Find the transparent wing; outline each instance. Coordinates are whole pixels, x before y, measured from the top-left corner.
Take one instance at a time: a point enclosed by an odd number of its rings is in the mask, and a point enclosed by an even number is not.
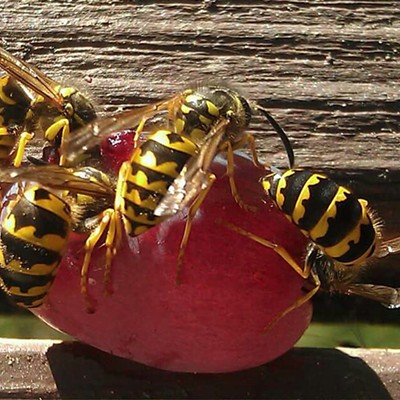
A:
[[[62,109],[63,105],[63,99],[59,92],[60,83],[54,81],[48,77],[37,68],[14,56],[1,47],[0,49],[0,67],[17,80],[37,94],[42,96],[57,107],[57,108]]]
[[[395,288],[386,286],[370,284],[352,284],[347,287],[346,293],[352,294],[367,298],[381,303],[383,305],[388,308],[400,308],[400,288]]]
[[[113,188],[102,183],[90,181],[73,174],[74,170],[54,165],[31,165],[31,166],[16,168],[8,168],[0,171],[0,182],[5,183],[12,183],[25,181],[34,182],[52,189],[63,190],[68,190],[77,193],[98,197],[114,197],[114,192]]]
[[[153,213],[158,216],[170,216],[180,211],[190,203],[209,182],[210,166],[216,155],[222,138],[225,133],[226,128],[229,123],[228,119],[222,119],[213,128],[199,147],[198,157],[190,159],[181,171],[179,175],[169,187],[165,195]]]
[[[158,112],[173,107],[182,98],[182,94],[178,94],[171,98],[142,107],[131,110],[121,112],[111,117],[99,118],[81,128],[68,138],[65,144],[67,165],[76,165],[80,160],[81,155],[99,144],[102,139],[114,132],[120,131],[124,129],[129,129],[136,128],[142,121],[152,117]]]
[[[384,257],[390,254],[400,253],[400,237],[395,237],[395,238],[383,241],[378,252],[377,257]]]

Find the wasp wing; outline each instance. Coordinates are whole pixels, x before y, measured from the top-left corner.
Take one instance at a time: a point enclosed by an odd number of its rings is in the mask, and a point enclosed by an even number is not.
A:
[[[75,175],[73,169],[64,168],[56,165],[34,165],[26,167],[4,169],[0,171],[0,182],[5,183],[11,183],[28,181],[29,182],[35,182],[51,189],[62,190],[67,190],[76,193],[97,197],[103,197],[112,198],[114,195],[114,189],[110,186],[99,182],[95,182]]]
[[[226,119],[221,119],[212,129],[201,144],[199,146],[198,156],[189,160],[183,168],[178,176],[169,187],[165,195],[153,213],[158,216],[170,216],[175,214],[185,208],[193,199],[197,197],[200,192],[206,188],[209,183],[210,172],[209,171],[211,164],[219,150],[222,138],[225,133],[226,127],[230,121]]]
[[[395,288],[386,286],[370,284],[351,284],[346,287],[346,293],[356,295],[370,299],[379,302],[383,305],[388,308],[400,308],[400,288]]]
[[[37,68],[14,56],[1,47],[0,49],[0,67],[17,80],[37,94],[42,96],[57,107],[57,108],[62,109],[63,105],[63,99],[59,92],[60,85],[58,82],[54,81],[48,77]]]
[[[102,118],[98,118],[73,133],[74,135],[69,136],[65,144],[67,165],[77,165],[80,161],[80,157],[86,152],[93,148],[100,143],[103,138],[115,132],[127,129],[137,128],[142,121],[153,117],[156,113],[174,106],[182,98],[182,94],[178,94],[168,99],[145,106],[121,112],[113,116]]]

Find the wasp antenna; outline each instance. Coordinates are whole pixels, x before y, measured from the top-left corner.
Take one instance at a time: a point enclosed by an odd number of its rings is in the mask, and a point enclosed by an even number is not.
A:
[[[292,146],[288,137],[286,133],[278,123],[266,109],[261,106],[257,104],[256,109],[260,111],[267,119],[268,121],[277,133],[279,136],[285,148],[288,157],[289,163],[289,169],[293,168],[295,159],[294,152]]]

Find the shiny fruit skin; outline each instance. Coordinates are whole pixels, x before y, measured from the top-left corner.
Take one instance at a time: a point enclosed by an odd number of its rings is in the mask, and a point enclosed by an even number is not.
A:
[[[295,310],[278,322],[267,335],[262,332],[271,320],[302,294],[303,280],[274,252],[215,222],[220,219],[234,223],[256,234],[285,246],[301,263],[306,241],[299,231],[265,197],[258,181],[262,174],[247,158],[235,157],[235,175],[239,192],[247,203],[256,205],[259,209],[255,213],[243,211],[233,200],[225,172],[225,161],[219,157],[212,167],[218,178],[195,218],[185,258],[181,285],[176,286],[176,259],[184,225],[184,215],[181,213],[136,238],[126,238],[114,262],[112,273],[112,294],[104,295],[102,282],[104,249],[98,249],[94,254],[90,276],[90,292],[95,302],[96,311],[93,315],[86,312],[79,285],[80,267],[83,257],[83,237],[73,236],[46,304],[34,312],[46,322],[84,342],[110,353],[161,369],[185,372],[229,372],[253,367],[272,360],[289,350],[302,335],[311,318],[311,305],[307,304]]]

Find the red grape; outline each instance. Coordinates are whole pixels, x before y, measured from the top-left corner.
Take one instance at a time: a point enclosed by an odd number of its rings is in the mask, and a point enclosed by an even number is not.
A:
[[[96,250],[93,255],[89,289],[97,312],[88,315],[80,290],[80,269],[83,258],[83,237],[71,236],[71,241],[46,304],[34,312],[50,324],[82,341],[113,354],[166,370],[200,372],[228,372],[256,366],[278,357],[292,347],[305,331],[311,317],[311,307],[308,303],[283,318],[265,335],[263,330],[273,318],[302,295],[303,279],[273,251],[221,225],[218,220],[231,222],[260,236],[283,245],[301,263],[306,239],[266,198],[258,181],[262,173],[247,158],[235,157],[235,177],[239,192],[245,202],[259,207],[257,212],[246,212],[233,200],[225,171],[226,163],[219,157],[212,167],[218,178],[195,218],[185,257],[181,285],[176,285],[176,261],[184,226],[185,216],[182,212],[136,238],[126,237],[114,261],[112,271],[112,294],[103,295],[104,247]]]

